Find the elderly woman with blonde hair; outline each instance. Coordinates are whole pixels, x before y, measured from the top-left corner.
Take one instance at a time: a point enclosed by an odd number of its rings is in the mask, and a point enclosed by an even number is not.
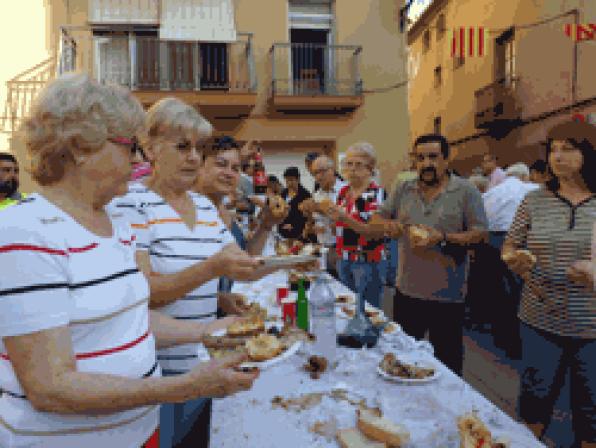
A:
[[[241,250],[218,213],[217,207],[205,196],[193,192],[202,161],[205,143],[212,133],[212,126],[194,108],[175,98],[164,98],[148,109],[145,122],[146,133],[141,139],[142,146],[153,167],[152,174],[142,183],[133,183],[127,195],[115,201],[115,206],[129,214],[132,227],[137,231],[137,264],[151,280],[152,292],[150,305],[182,323],[194,322],[209,325],[220,322],[222,327],[230,323],[230,318],[217,321],[218,295],[218,279],[223,276],[238,280],[253,280],[269,272],[259,267],[260,263]],[[160,447],[179,446],[208,446],[211,400],[195,400],[188,403],[162,406],[160,425]],[[158,358],[164,375],[174,376],[186,373],[210,358],[203,344],[194,343],[158,350]]]
[[[342,173],[348,184],[339,191],[336,205],[330,207],[324,212],[336,222],[336,249],[339,260],[338,269],[340,280],[353,290],[358,290],[354,273],[356,269],[363,269],[366,275],[364,290],[364,298],[374,306],[381,307],[382,292],[387,266],[387,257],[385,249],[383,230],[380,234],[371,231],[368,223],[385,199],[385,191],[373,179],[377,161],[375,150],[370,143],[360,142],[349,147],[341,164]]]
[[[9,448],[24,447],[77,448],[97,445],[117,447],[140,447],[156,439],[160,403],[179,403],[200,397],[221,396],[250,388],[256,376],[236,371],[232,368],[245,358],[240,356],[193,367],[182,375],[162,379],[156,358],[155,348],[200,341],[209,328],[191,321],[177,321],[148,309],[150,286],[135,262],[136,238],[121,212],[112,213],[105,207],[115,196],[125,193],[131,169],[132,138],[143,126],[144,111],[128,91],[97,84],[85,75],[69,74],[52,81],[39,95],[24,126],[25,142],[32,162],[28,168],[40,191],[6,211],[0,225],[0,386],[0,445]]]

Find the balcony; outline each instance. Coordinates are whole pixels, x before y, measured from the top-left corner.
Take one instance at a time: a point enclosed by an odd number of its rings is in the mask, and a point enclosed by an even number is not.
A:
[[[252,55],[251,34],[239,34],[239,40],[229,43],[172,41],[158,39],[156,30],[148,28],[129,31],[74,29],[63,28],[62,43],[59,64],[59,73],[71,71],[83,71],[89,73],[100,83],[113,83],[130,88],[145,106],[149,106],[163,97],[174,96],[198,107],[209,119],[239,119],[248,115],[256,102],[256,82]]]
[[[271,105],[276,112],[282,114],[329,114],[334,115],[351,113],[363,103],[362,82],[360,75],[360,56],[363,48],[359,46],[292,43],[276,43],[271,47],[272,77],[272,86]]]
[[[503,78],[476,91],[475,94],[475,127],[479,129],[484,129],[509,128],[517,123],[521,118],[521,106],[517,98],[516,89],[519,80],[516,78]]]

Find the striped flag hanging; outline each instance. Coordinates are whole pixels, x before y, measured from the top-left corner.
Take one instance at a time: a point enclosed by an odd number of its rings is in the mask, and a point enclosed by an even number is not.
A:
[[[592,23],[588,24],[575,24],[569,23],[564,25],[564,31],[567,36],[576,41],[594,40],[596,35],[596,24]]]
[[[484,56],[486,53],[485,38],[485,27],[459,27],[451,30],[451,56],[462,58],[468,56]]]

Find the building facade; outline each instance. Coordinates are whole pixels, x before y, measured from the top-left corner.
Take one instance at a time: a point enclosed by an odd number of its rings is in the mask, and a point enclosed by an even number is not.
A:
[[[280,175],[287,166],[296,164],[303,172],[306,187],[313,182],[304,167],[304,154],[309,151],[325,152],[336,157],[351,144],[363,139],[375,145],[384,177],[392,177],[393,171],[386,168],[407,167],[408,138],[407,89],[391,87],[406,79],[406,35],[400,32],[396,20],[403,1],[362,0],[155,0],[45,0],[47,16],[47,46],[54,59],[44,66],[45,72],[85,71],[101,82],[120,84],[130,88],[146,107],[166,96],[176,96],[195,106],[213,123],[218,134],[229,134],[240,141],[257,140],[264,149],[265,163],[271,173]],[[26,110],[27,106],[13,98],[9,109]],[[13,151],[22,156],[23,146],[14,138]]]
[[[589,39],[576,40],[565,34],[565,25],[596,23],[596,2],[589,0],[552,1],[548,0],[435,0],[408,31],[409,56],[417,70],[410,83],[408,97],[412,140],[422,133],[441,131],[452,144],[454,152],[453,166],[459,172],[468,173],[479,164],[483,154],[487,152],[496,154],[503,165],[521,161],[528,163],[544,156],[546,133],[553,125],[579,114],[586,116],[596,111],[596,41]],[[479,38],[482,37],[482,56],[479,50]]]

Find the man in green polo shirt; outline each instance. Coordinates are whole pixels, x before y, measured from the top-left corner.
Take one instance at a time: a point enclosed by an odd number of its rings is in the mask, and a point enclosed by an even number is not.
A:
[[[17,160],[12,154],[6,153],[0,153],[0,210],[4,209],[19,202],[25,196],[18,192],[19,182],[19,168]]]

